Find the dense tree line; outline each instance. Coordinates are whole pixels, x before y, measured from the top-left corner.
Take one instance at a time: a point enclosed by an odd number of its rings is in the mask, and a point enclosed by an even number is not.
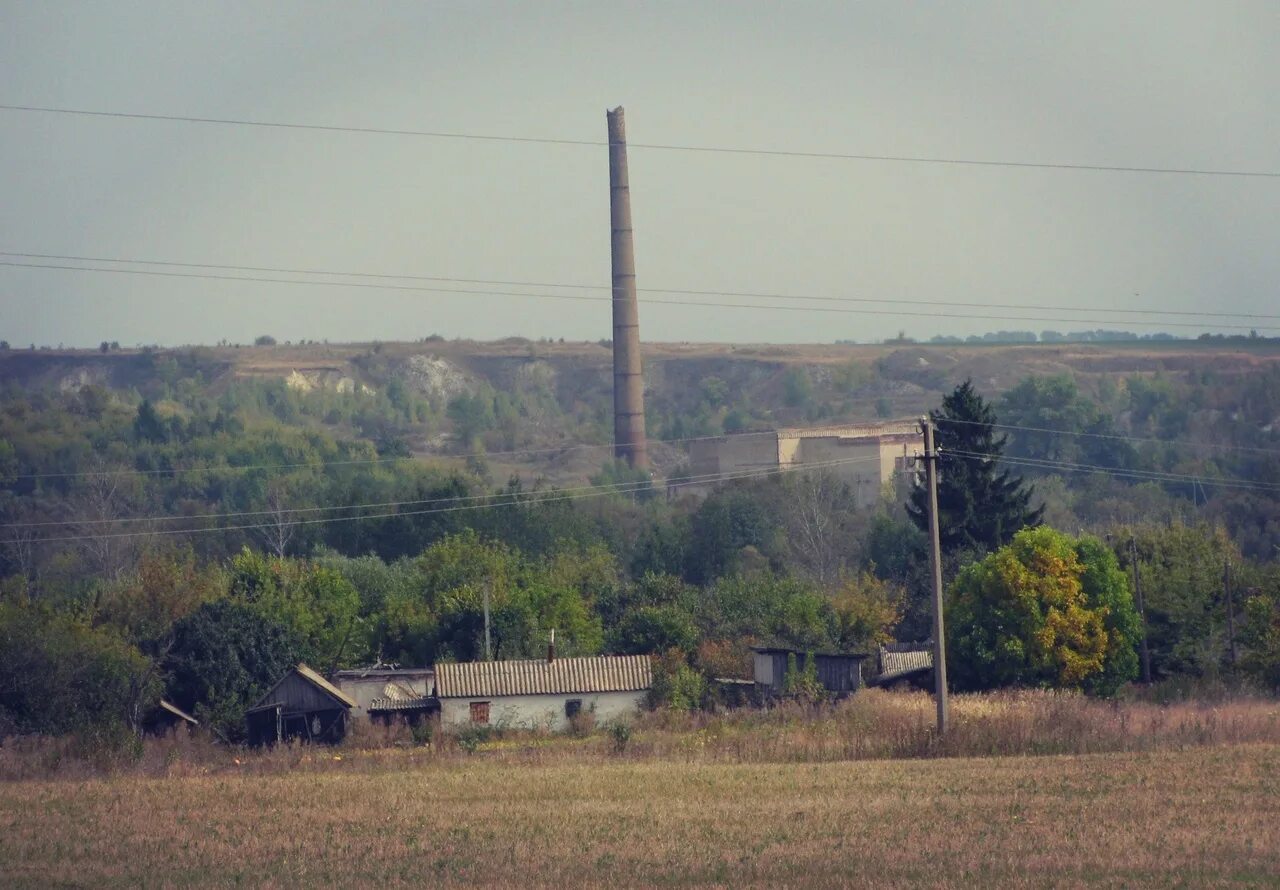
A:
[[[241,712],[290,664],[302,659],[323,671],[380,660],[416,665],[483,656],[483,599],[490,598],[495,658],[540,655],[553,627],[565,653],[676,653],[682,702],[707,694],[691,677],[745,675],[750,643],[866,652],[883,641],[927,639],[929,572],[920,491],[905,477],[874,511],[856,511],[841,480],[819,473],[734,482],[702,498],[666,498],[643,477],[605,461],[591,481],[626,493],[571,500],[540,481],[493,480],[483,449],[535,441],[540,422],[573,416],[549,384],[532,375],[513,394],[482,387],[450,399],[427,399],[390,384],[375,392],[301,392],[278,382],[235,381],[216,394],[202,384],[200,364],[158,354],[146,393],[89,385],[67,393],[0,388],[0,732],[76,732],[92,726],[133,724],[164,693],[231,740],[239,737]],[[1266,427],[1280,412],[1276,370],[1228,378],[1205,369],[1192,375],[1148,375],[1101,383],[1088,393],[1070,376],[1029,378],[991,401],[965,382],[935,412],[943,454],[940,497],[956,685],[976,689],[1010,684],[1068,686],[1108,695],[1136,676],[1138,636],[1146,636],[1154,680],[1240,675],[1273,689],[1280,681],[1280,578],[1276,570],[1279,468]],[[738,405],[723,378],[709,377],[686,395],[697,403],[691,415],[676,401],[665,409],[694,434],[764,417],[763,408]],[[406,434],[446,428],[471,458],[448,469],[407,458]],[[815,418],[827,416],[808,371],[796,368],[777,382],[780,405]],[[870,371],[850,364],[824,385],[858,392]],[[1230,476],[1261,482],[1257,488],[1214,487],[1213,479]],[[1176,439],[1242,446],[1188,451]],[[1145,591],[1145,615],[1133,611],[1133,578]],[[380,354],[369,354],[371,373],[386,371]],[[1230,562],[1234,588],[1223,590],[1223,567]],[[1104,471],[1146,473],[1134,480]],[[601,422],[583,407],[582,423]]]

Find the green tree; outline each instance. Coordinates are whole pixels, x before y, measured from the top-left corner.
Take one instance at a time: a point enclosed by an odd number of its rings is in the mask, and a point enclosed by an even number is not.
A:
[[[203,606],[177,623],[174,629],[174,644],[166,660],[169,670],[168,696],[180,707],[194,713],[216,732],[232,742],[244,737],[244,712],[299,661],[299,647],[295,636],[286,625],[265,618],[248,605],[230,600],[221,600]]]
[[[620,654],[648,654],[664,652],[674,648],[686,653],[692,651],[697,641],[698,631],[692,617],[682,609],[673,605],[640,606],[625,613],[619,623],[609,631],[608,646],[611,651]]]
[[[134,423],[134,435],[140,441],[155,443],[162,443],[168,440],[168,429],[149,400],[144,400],[139,406]]]
[[[1171,524],[1167,526],[1146,525],[1116,528],[1112,534],[1113,544],[1128,574],[1132,572],[1132,553],[1136,552],[1145,605],[1153,678],[1162,679],[1177,675],[1201,676],[1219,671],[1226,659],[1226,608],[1223,586],[1224,563],[1229,560],[1238,566],[1241,557],[1223,530],[1207,525]]]
[[[159,693],[159,678],[150,660],[107,628],[94,628],[72,616],[32,607],[0,603],[0,736],[30,732],[54,734],[128,727],[136,728],[141,715],[154,703]]]
[[[936,445],[940,452],[938,464],[938,506],[941,547],[949,551],[968,548],[991,551],[1008,542],[1022,528],[1039,525],[1043,508],[1030,508],[1033,490],[1021,480],[998,468],[1006,443],[1006,437],[995,434],[996,413],[974,389],[970,380],[966,381],[944,398],[941,410],[930,412],[936,427]],[[910,495],[906,510],[919,529],[927,532],[929,526],[927,502],[928,494],[922,474]]]
[[[1045,527],[1018,532],[1012,543],[963,569],[949,592],[946,617],[948,628],[948,668],[954,685],[960,689],[985,689],[1013,685],[1087,689],[1100,694],[1110,694],[1136,675],[1137,662],[1133,652],[1139,626],[1127,585],[1113,554],[1099,541],[1087,537],[1077,540]]]
[[[880,645],[893,639],[893,630],[902,620],[905,595],[903,589],[879,579],[867,571],[845,581],[831,601],[835,619],[835,640],[839,650],[847,652],[870,652]]]
[[[1274,591],[1265,591],[1250,597],[1244,605],[1241,641],[1246,650],[1242,661],[1243,668],[1270,692],[1280,691],[1280,596]]]

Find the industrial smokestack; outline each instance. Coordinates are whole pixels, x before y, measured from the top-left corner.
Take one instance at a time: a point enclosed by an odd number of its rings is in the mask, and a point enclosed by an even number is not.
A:
[[[643,382],[639,340],[639,323],[623,107],[607,112],[609,147],[614,381],[615,456],[626,460],[632,468],[648,469],[648,462],[643,401]]]

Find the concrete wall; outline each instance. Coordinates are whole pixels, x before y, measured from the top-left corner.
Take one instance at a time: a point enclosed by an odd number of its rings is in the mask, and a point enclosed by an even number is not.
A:
[[[489,725],[517,728],[540,728],[561,731],[570,727],[565,712],[566,701],[580,699],[584,713],[593,709],[597,724],[634,715],[642,708],[647,696],[647,691],[600,693],[593,694],[506,696],[486,699],[454,698],[441,699],[441,722],[444,727],[462,728],[471,724],[470,706],[473,701],[488,701],[490,705]]]
[[[433,685],[433,673],[428,671],[401,674],[381,673],[372,673],[363,677],[346,677],[339,674],[334,680],[334,685],[357,702],[357,708],[352,712],[364,717],[372,699],[390,697],[388,687],[394,685],[406,688],[415,695],[424,697],[430,695]]]
[[[773,434],[743,435],[696,441],[691,443],[690,456],[691,474],[695,476],[729,473],[743,473],[770,469],[778,466],[778,441]]]
[[[803,429],[783,429],[767,435],[730,436],[692,442],[690,448],[691,475],[702,477],[717,474],[742,474],[775,468],[846,461],[826,468],[852,487],[858,507],[871,506],[878,502],[883,486],[902,468],[904,455],[907,459],[922,452],[922,438],[914,422],[897,421],[884,424],[872,424]],[[709,478],[704,484],[708,489],[716,483]],[[915,465],[907,460],[908,470]]]

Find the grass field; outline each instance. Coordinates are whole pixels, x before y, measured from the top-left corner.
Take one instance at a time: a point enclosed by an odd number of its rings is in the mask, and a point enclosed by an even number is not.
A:
[[[1189,886],[1276,885],[1280,876],[1280,745],[1248,744],[1077,756],[746,764],[641,760],[542,764],[471,758],[368,768],[351,757],[321,771],[0,783],[0,884],[7,886],[354,886],[886,886]]]

